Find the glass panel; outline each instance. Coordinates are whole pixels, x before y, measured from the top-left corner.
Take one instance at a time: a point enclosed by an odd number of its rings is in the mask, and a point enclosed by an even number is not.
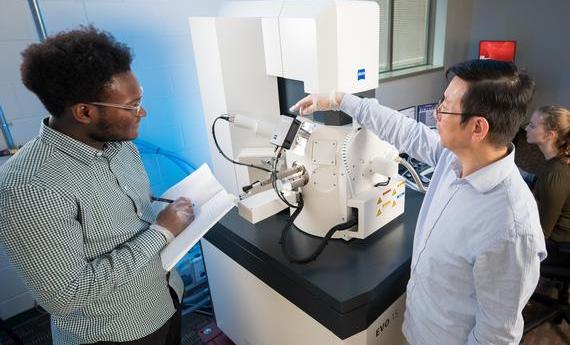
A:
[[[379,71],[381,72],[389,70],[390,66],[388,62],[389,56],[389,33],[390,27],[389,23],[390,19],[390,13],[389,0],[377,0],[379,7],[379,18],[380,22],[379,29],[380,27],[379,38]]]
[[[429,8],[429,0],[394,0],[393,23],[393,47],[392,70],[415,66],[427,64],[427,55]]]

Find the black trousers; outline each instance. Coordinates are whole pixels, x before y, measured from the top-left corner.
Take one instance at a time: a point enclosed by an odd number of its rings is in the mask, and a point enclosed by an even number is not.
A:
[[[124,342],[100,342],[94,343],[100,345],[173,345],[181,345],[181,307],[175,291],[169,286],[170,292],[176,312],[174,314],[163,326],[154,332],[143,338],[136,340]]]

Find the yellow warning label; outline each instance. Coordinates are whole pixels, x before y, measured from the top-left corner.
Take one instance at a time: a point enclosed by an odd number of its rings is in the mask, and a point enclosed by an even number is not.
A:
[[[396,194],[396,190],[393,190],[392,195],[395,196]]]
[[[381,204],[382,202],[382,201],[381,197],[378,197],[377,201],[377,205]]]
[[[397,187],[399,187],[405,184],[405,181],[400,181],[397,185]]]
[[[382,214],[382,210],[380,209],[378,209],[377,212],[376,216],[378,217],[379,216]]]
[[[396,201],[392,201],[392,207],[396,207],[397,204]]]
[[[390,203],[390,201],[387,201],[383,203],[382,206],[383,207],[385,207],[389,205]]]

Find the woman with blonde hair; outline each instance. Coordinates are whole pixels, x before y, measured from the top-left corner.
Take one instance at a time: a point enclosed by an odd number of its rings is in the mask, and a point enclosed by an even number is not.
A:
[[[528,143],[537,145],[546,159],[546,164],[537,176],[533,192],[538,204],[540,219],[545,236],[549,241],[558,242],[570,242],[570,110],[560,106],[543,106],[534,112],[526,129]],[[548,252],[552,259],[555,253]]]

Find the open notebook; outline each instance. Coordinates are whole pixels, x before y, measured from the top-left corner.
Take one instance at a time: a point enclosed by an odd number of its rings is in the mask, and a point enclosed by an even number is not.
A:
[[[207,165],[203,164],[202,166],[184,179],[166,191],[161,197],[175,200],[179,197],[186,197],[191,199],[194,204],[194,212],[195,218],[193,222],[160,252],[162,264],[165,270],[170,271],[175,265],[197,242],[212,227],[231,209],[235,206],[235,197],[227,192],[216,179]]]

